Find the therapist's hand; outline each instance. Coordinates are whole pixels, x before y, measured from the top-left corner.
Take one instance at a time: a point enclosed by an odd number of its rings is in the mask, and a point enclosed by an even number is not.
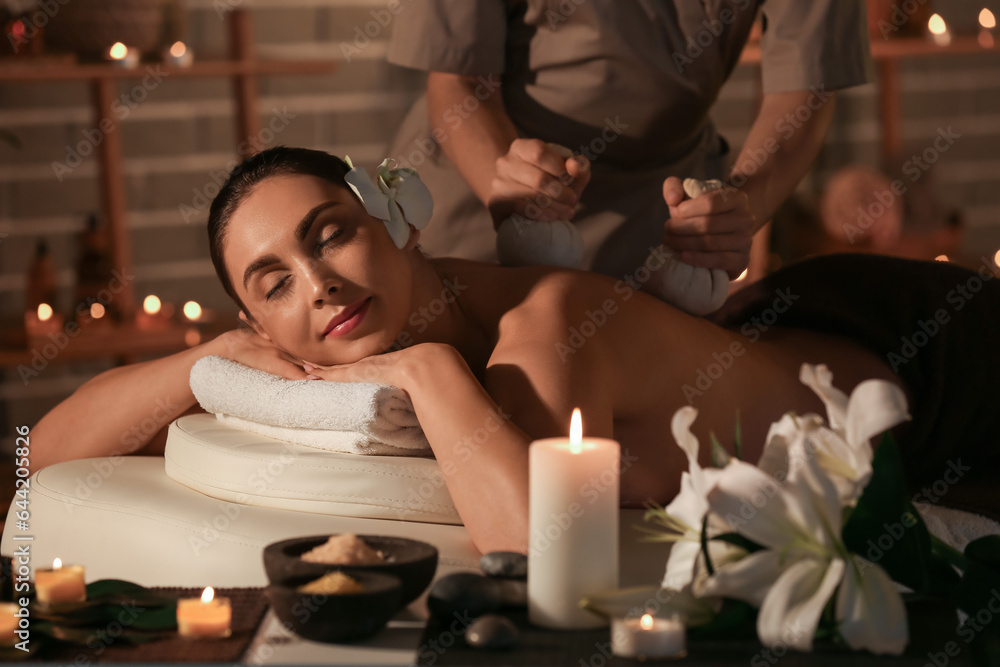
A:
[[[663,196],[669,207],[670,217],[666,222],[662,241],[665,246],[679,252],[681,261],[694,266],[725,270],[731,279],[736,279],[749,264],[753,234],[757,227],[755,217],[750,209],[748,196],[740,190],[729,186],[703,194],[695,199],[687,199],[680,178],[668,177],[663,184]]]
[[[546,143],[538,139],[528,139],[518,138],[513,141],[507,153],[496,160],[495,174],[491,182],[489,198],[486,203],[496,227],[509,216],[516,213],[532,220],[550,221],[573,219],[580,196],[590,179],[590,162],[583,154],[566,158]]]

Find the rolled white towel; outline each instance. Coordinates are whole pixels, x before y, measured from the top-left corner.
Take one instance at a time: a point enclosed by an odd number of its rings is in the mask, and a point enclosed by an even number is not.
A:
[[[417,419],[408,395],[402,389],[375,383],[351,383],[308,380],[293,381],[217,356],[207,356],[195,363],[190,376],[190,387],[203,408],[225,423],[282,440],[333,451],[363,454],[428,455],[430,447]]]

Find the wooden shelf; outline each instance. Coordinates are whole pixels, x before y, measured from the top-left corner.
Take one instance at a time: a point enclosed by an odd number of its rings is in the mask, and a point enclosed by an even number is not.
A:
[[[73,337],[66,336],[64,346],[59,346],[47,336],[25,339],[23,331],[8,332],[7,339],[20,335],[23,346],[0,348],[0,365],[12,368],[22,365],[32,368],[32,364],[38,362],[39,357],[48,363],[89,359],[118,357],[125,363],[132,363],[137,357],[177,352],[212,339],[227,329],[217,324],[211,325],[192,324],[188,325],[175,324],[160,329],[146,330],[130,324],[117,326],[97,325],[79,330]],[[197,340],[189,339],[191,332],[197,333]]]
[[[263,75],[329,74],[339,67],[336,61],[304,60],[277,61],[257,59],[255,52],[251,18],[247,10],[236,7],[226,15],[229,59],[195,62],[189,67],[170,66],[155,62],[141,63],[136,68],[125,68],[109,63],[76,63],[60,57],[41,58],[36,61],[0,61],[0,82],[23,83],[56,82],[83,82],[90,83],[93,113],[93,125],[102,135],[97,147],[101,207],[108,225],[113,266],[124,275],[132,274],[132,256],[123,168],[122,133],[118,131],[118,117],[113,108],[117,92],[116,85],[119,81],[148,77],[151,69],[166,80],[212,77],[226,77],[232,80],[236,115],[235,145],[241,159],[249,156],[259,141],[261,126],[257,105],[259,94],[257,78]],[[102,357],[115,357],[125,361],[138,355],[178,351],[187,347],[184,338],[187,329],[181,327],[155,332],[140,330],[126,326],[107,330],[103,333],[81,332],[67,349],[56,356],[56,360]],[[126,282],[118,296],[124,321],[133,321],[136,305],[133,282]],[[0,363],[13,365],[32,361],[30,349],[0,351]]]
[[[144,62],[134,68],[125,68],[105,63],[61,64],[0,63],[0,82],[94,81],[99,79],[120,80],[142,78],[148,74],[147,68],[156,68],[156,72],[165,74],[167,78],[199,78],[250,75],[315,74],[331,73],[337,69],[337,63],[333,61],[299,60],[247,60],[243,61],[225,60],[210,60],[195,63],[188,67],[179,67],[156,62]]]
[[[994,54],[1000,52],[1000,34],[998,34],[992,47],[987,48],[980,45],[976,37],[968,36],[955,37],[950,44],[943,46],[934,43],[931,39],[915,38],[905,38],[871,41],[870,46],[872,58],[876,60],[889,60],[927,56],[985,54]],[[740,63],[747,64],[759,64],[761,60],[761,43],[747,43],[741,54]]]

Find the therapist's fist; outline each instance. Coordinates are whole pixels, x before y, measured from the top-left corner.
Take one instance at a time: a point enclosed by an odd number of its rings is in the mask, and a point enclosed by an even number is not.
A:
[[[574,155],[567,149],[535,139],[520,138],[513,141],[507,153],[497,159],[489,196],[486,203],[496,228],[510,215],[518,214],[530,220],[551,221],[572,219],[581,195],[590,179],[590,162],[584,155]]]
[[[749,264],[753,234],[757,226],[755,218],[750,209],[748,196],[742,191],[729,186],[705,193],[693,199],[687,199],[681,179],[669,176],[663,183],[663,195],[670,212],[670,218],[666,221],[662,244],[678,252],[680,261],[694,266],[725,270],[731,279],[736,279]]]

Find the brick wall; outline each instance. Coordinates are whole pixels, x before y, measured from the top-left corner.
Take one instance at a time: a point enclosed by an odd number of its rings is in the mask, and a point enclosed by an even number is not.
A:
[[[167,80],[141,93],[135,81],[121,82],[118,92],[128,99],[142,98],[121,122],[137,297],[151,292],[176,304],[192,298],[209,307],[234,312],[214,276],[208,253],[203,210],[195,217],[184,205],[199,208],[232,155],[236,143],[229,84],[225,79]],[[261,78],[260,110],[265,127],[277,109],[283,126],[271,143],[317,147],[341,155],[346,153],[370,167],[380,160],[394,128],[422,85],[422,76],[384,63],[386,31],[343,63],[343,47],[387,0],[275,0],[251,3],[242,4],[253,9],[257,48],[263,58],[328,58],[342,61],[336,74]],[[79,145],[91,124],[89,90],[83,83],[0,84],[0,126],[14,132],[24,144],[19,151],[0,143],[0,317],[9,324],[19,318],[23,308],[24,277],[37,238],[47,238],[59,276],[61,309],[71,310],[75,234],[82,230],[87,213],[99,208],[94,154],[57,180],[52,163],[66,162],[69,149]],[[939,127],[951,126],[962,136],[929,172],[944,203],[964,209],[970,227],[965,240],[967,254],[994,253],[1000,245],[1000,157],[1000,57],[993,55],[919,59],[903,62],[901,84],[904,141],[917,152],[930,145]],[[809,201],[832,170],[847,162],[879,163],[878,87],[870,85],[844,92],[838,101],[836,119],[815,169],[805,178],[798,192]],[[0,386],[0,432],[5,452],[12,446],[14,425],[33,424],[53,405],[94,374],[109,367],[108,360],[51,364],[40,376],[25,384],[14,368],[5,368]],[[754,116],[756,66],[740,66],[723,90],[712,116],[735,150],[740,145]],[[228,0],[188,2],[186,41],[201,58],[223,55],[225,30],[216,7]],[[979,7],[965,0],[949,4],[949,14],[974,17]]]

